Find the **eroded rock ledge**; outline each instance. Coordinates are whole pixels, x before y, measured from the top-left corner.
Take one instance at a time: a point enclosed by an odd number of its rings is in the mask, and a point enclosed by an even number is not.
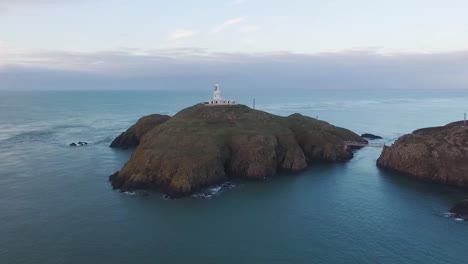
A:
[[[423,180],[463,187],[468,187],[468,127],[464,127],[462,122],[455,122],[442,127],[437,127],[421,129],[417,130],[410,134],[405,135],[400,138],[390,147],[384,147],[383,151],[377,162],[377,166],[383,169],[395,171]]]
[[[229,178],[238,177],[256,179],[275,175],[281,172],[293,172],[302,170],[315,161],[339,162],[352,159],[352,151],[344,146],[344,141],[365,141],[358,135],[346,129],[333,126],[325,122],[297,114],[286,117],[277,116],[241,105],[233,106],[205,106],[200,104],[184,109],[166,121],[145,126],[145,134],[134,132],[141,140],[131,158],[121,170],[110,177],[113,187],[122,190],[145,189],[159,189],[174,197],[186,195],[207,186],[227,181]],[[132,127],[120,138],[130,138],[132,143],[138,143],[132,137]]]
[[[170,116],[164,115],[154,114],[147,116],[143,117],[138,120],[137,123],[132,126],[125,132],[124,132],[116,138],[113,141],[110,146],[112,148],[119,148],[126,149],[135,147],[139,144],[142,137],[150,130],[165,122],[170,119]]]

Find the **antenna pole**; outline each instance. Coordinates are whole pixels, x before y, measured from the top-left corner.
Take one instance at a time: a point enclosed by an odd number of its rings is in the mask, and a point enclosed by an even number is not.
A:
[[[253,108],[255,111],[255,103],[256,105],[255,96],[253,99]]]

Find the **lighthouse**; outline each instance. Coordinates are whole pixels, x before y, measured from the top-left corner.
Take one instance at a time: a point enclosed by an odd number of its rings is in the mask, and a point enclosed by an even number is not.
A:
[[[231,100],[223,99],[221,95],[220,85],[216,83],[214,86],[213,96],[211,97],[209,101],[204,104],[208,106],[225,105],[235,105],[239,104],[234,100]]]
[[[211,99],[213,101],[222,101],[221,93],[219,84],[216,83],[214,86],[214,90],[213,95]]]

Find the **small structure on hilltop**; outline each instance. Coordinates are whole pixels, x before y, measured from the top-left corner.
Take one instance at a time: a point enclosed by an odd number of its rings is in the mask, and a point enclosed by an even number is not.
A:
[[[208,102],[203,103],[208,106],[225,105],[238,105],[237,101],[233,100],[227,100],[222,98],[219,84],[215,84],[214,88],[213,95]]]

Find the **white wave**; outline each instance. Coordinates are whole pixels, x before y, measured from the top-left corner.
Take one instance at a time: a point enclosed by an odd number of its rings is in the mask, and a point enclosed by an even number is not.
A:
[[[220,186],[216,186],[218,187],[213,187],[209,189],[210,192],[215,193],[219,192],[220,191],[222,187]]]
[[[235,184],[228,182],[219,185],[207,188],[198,193],[193,194],[192,197],[192,198],[197,199],[209,199],[220,194],[221,193],[227,190],[229,190],[235,187]]]
[[[446,212],[445,214],[444,212],[444,217],[451,218],[455,216],[455,214],[450,212]]]

